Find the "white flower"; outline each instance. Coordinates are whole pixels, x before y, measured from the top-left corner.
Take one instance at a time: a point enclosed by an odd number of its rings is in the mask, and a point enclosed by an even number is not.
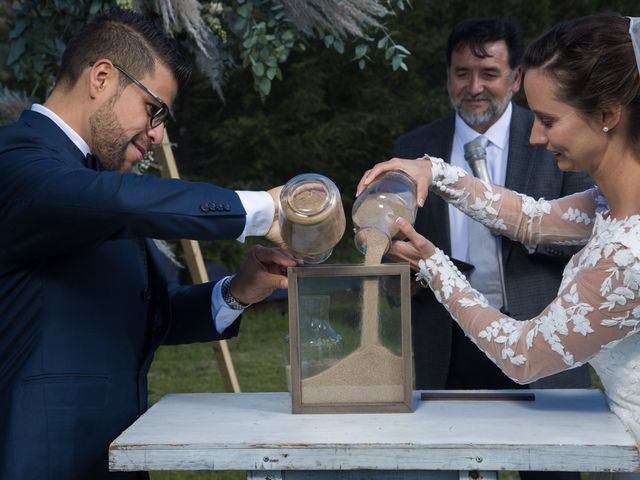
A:
[[[621,267],[626,267],[634,262],[635,258],[630,250],[624,249],[626,250],[620,250],[615,253],[613,257],[614,262]]]
[[[572,318],[573,323],[574,327],[573,328],[573,332],[586,336],[588,334],[594,332],[588,319],[583,315],[579,315],[581,316],[576,316]]]
[[[522,201],[522,212],[528,217],[530,221],[536,217],[540,217],[551,212],[551,205],[549,201],[543,200],[545,199],[536,200],[530,197],[520,194]]]

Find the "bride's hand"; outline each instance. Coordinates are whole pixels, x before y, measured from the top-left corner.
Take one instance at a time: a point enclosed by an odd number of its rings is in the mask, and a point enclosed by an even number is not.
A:
[[[421,259],[425,259],[432,256],[435,252],[435,246],[423,236],[419,234],[407,220],[402,218],[398,218],[397,223],[401,230],[407,238],[406,240],[399,240],[393,241],[386,255],[397,261],[404,261],[409,263],[414,270],[419,271],[418,263]]]
[[[393,170],[400,170],[406,173],[416,181],[417,187],[417,206],[422,207],[427,197],[428,189],[432,182],[431,166],[431,162],[428,158],[422,159],[409,160],[396,158],[390,160],[376,164],[373,168],[365,172],[357,187],[356,197],[377,177],[385,172]]]

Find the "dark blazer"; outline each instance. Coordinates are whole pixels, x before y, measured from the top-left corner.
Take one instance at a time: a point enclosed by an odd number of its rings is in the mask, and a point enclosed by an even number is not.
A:
[[[215,329],[210,310],[211,283],[182,288],[167,275],[163,256],[148,238],[169,239],[183,238],[200,239],[237,238],[245,226],[245,212],[236,192],[204,184],[88,169],[82,153],[54,123],[39,113],[26,111],[16,123],[0,129],[0,346],[0,479],[87,479],[146,478],[146,474],[108,473],[108,445],[147,408],[147,374],[155,351],[161,343],[184,343],[234,337],[238,332],[238,320],[220,336]]]
[[[535,253],[529,253],[523,245],[502,237],[502,249],[507,296],[511,317],[524,321],[538,315],[556,296],[565,264],[575,251],[571,248],[553,245],[537,246]],[[537,198],[553,199],[590,188],[594,184],[588,175],[581,173],[567,173],[560,171],[554,158],[544,147],[530,145],[529,138],[534,116],[531,112],[513,104],[513,115],[510,127],[509,154],[506,176],[506,186],[515,191]],[[453,321],[429,289],[421,289],[412,299],[412,319],[416,388],[441,389],[445,387],[451,361],[452,332],[454,328]],[[450,161],[456,117],[453,115],[420,127],[400,137],[395,144],[394,155],[403,158],[416,158],[427,154]],[[451,254],[448,208],[440,196],[430,194],[424,207],[418,210],[415,225],[417,231],[424,235],[447,254]],[[590,385],[588,371],[585,366],[534,382],[534,387],[586,387]]]

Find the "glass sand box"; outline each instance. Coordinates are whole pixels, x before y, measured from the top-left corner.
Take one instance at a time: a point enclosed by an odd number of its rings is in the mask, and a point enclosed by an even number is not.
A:
[[[289,268],[289,320],[290,376],[293,413],[359,413],[412,412],[412,375],[410,319],[410,270],[407,264],[386,264],[377,266],[347,265],[316,265]],[[366,286],[376,285],[375,291]]]

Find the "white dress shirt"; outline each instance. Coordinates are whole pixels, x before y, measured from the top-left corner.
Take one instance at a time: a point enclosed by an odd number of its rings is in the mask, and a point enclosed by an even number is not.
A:
[[[271,196],[268,192],[236,191],[246,212],[245,228],[237,240],[243,243],[247,236],[262,236],[267,233],[272,223],[275,213],[275,206]],[[217,332],[221,333],[236,320],[243,311],[230,308],[223,299],[221,292],[222,279],[216,283],[212,291],[211,302],[211,312]],[[90,152],[90,147],[66,122],[51,110],[39,104],[34,104],[30,109],[48,117],[63,131],[85,156]]]

